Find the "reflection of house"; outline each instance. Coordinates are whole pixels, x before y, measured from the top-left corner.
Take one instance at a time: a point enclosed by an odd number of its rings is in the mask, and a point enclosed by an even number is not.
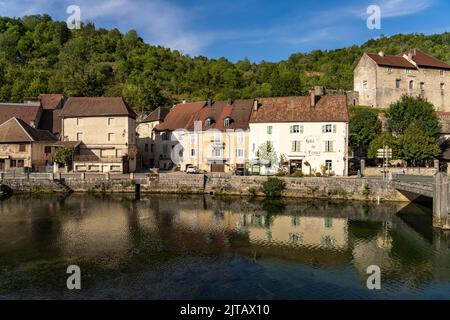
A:
[[[277,172],[280,157],[284,156],[286,164],[289,168],[290,173],[300,170],[307,174],[326,170],[327,172],[342,176],[347,174],[348,115],[346,95],[322,95],[322,91],[318,88],[312,92],[310,97],[304,96],[294,97],[264,98],[256,100],[250,120],[250,160],[252,164],[260,162],[269,169],[267,173],[272,174]],[[270,159],[263,159],[260,155],[260,149],[271,145]]]
[[[48,130],[39,130],[32,127],[22,120],[14,117],[8,120],[0,125],[0,170],[3,171],[46,171],[46,166],[52,164],[52,150],[51,145],[57,140]]]
[[[121,97],[92,97],[88,98],[72,97],[67,100],[61,113],[62,121],[61,141],[81,142],[78,153],[74,155],[74,171],[81,172],[123,172],[134,171],[136,167],[136,159],[137,149],[135,145],[135,137],[136,133],[135,124],[136,114]]]
[[[138,158],[139,163],[138,167],[143,168],[153,168],[155,165],[154,150],[155,146],[154,139],[154,128],[158,125],[163,122],[170,110],[170,108],[159,107],[152,112],[143,120],[137,124],[137,136]]]
[[[359,92],[359,100],[360,104],[380,108],[387,108],[392,103],[400,99],[403,94],[424,97],[434,105],[437,111],[450,111],[450,85],[449,81],[450,73],[450,65],[447,64],[416,49],[412,49],[400,55],[396,56],[386,55],[382,52],[378,54],[364,54],[354,71],[354,90]]]
[[[201,109],[193,115],[193,119],[189,124],[181,142],[183,149],[183,158],[181,164],[182,170],[186,169],[189,165],[193,165],[202,170],[214,172],[232,172],[236,169],[245,167],[248,151],[248,138],[249,120],[253,104],[253,100],[228,100],[230,101],[209,102]]]
[[[181,162],[182,154],[182,148],[180,142],[183,133],[193,122],[194,115],[204,107],[206,103],[204,100],[200,102],[190,103],[186,102],[178,104],[172,107],[170,111],[165,118],[163,123],[157,125],[155,129],[154,140],[155,143],[153,152],[154,156],[154,162],[155,166],[161,169],[171,169],[175,163],[178,164]]]

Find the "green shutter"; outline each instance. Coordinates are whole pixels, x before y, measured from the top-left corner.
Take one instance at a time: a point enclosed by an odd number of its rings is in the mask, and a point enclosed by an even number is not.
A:
[[[336,125],[333,125],[333,133],[336,133]]]

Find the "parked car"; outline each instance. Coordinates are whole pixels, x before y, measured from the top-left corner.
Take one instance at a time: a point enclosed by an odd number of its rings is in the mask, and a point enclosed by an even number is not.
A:
[[[189,174],[197,174],[199,173],[199,169],[198,168],[193,166],[189,166],[188,168],[187,166],[186,173]]]
[[[245,168],[237,168],[235,172],[235,175],[238,176],[245,176]]]

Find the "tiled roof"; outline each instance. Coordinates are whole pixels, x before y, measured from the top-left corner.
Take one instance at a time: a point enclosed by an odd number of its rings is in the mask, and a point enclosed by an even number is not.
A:
[[[158,108],[151,112],[142,122],[144,123],[146,122],[163,121],[167,115],[170,111],[170,108],[166,107],[158,107]]]
[[[253,105],[253,100],[237,100],[235,101],[221,101],[215,102],[210,106],[206,106],[199,111],[194,117],[193,121],[198,121],[202,123],[202,130],[214,129],[223,131],[241,129],[246,131],[249,127],[249,120]],[[205,122],[209,117],[212,121],[210,127],[205,127]],[[191,122],[187,130],[194,130],[194,122]],[[226,118],[230,118],[230,124],[226,128],[225,123]]]
[[[450,69],[450,65],[431,56],[426,54],[423,52],[417,49],[412,49],[404,53],[404,55],[411,55],[413,61],[420,67],[440,68],[441,69]]]
[[[58,135],[61,131],[61,119],[60,115],[62,110],[60,109],[50,110],[52,109],[47,109],[43,110],[41,118],[38,127],[38,129],[47,130],[51,132],[56,135]]]
[[[51,110],[58,109],[62,109],[65,98],[63,94],[40,94],[38,97],[41,103],[44,110],[51,109]]]
[[[24,142],[41,141],[56,141],[56,137],[52,135],[49,131],[36,129],[28,125],[27,123],[20,119],[14,117],[0,125],[0,143]]]
[[[64,105],[61,115],[62,118],[73,117],[84,117],[107,116],[128,116],[136,119],[136,114],[132,108],[120,97],[70,97]]]
[[[154,130],[161,131],[174,131],[178,129],[187,129],[193,123],[194,115],[198,112],[205,106],[206,102],[201,100],[200,102],[188,103],[184,103],[178,104],[172,107],[170,111],[165,118],[163,123],[159,124]]]
[[[323,95],[317,102],[314,107],[311,107],[311,97],[307,96],[268,98],[258,99],[259,106],[257,111],[253,110],[250,119],[250,123],[303,122],[347,122],[349,118],[347,106],[347,100],[345,95]]]
[[[405,68],[416,69],[416,66],[415,66],[402,56],[395,56],[387,55],[381,56],[378,54],[367,53],[367,55],[379,65],[382,66]]]
[[[42,108],[39,103],[28,103],[22,104],[4,103],[0,103],[0,124],[5,122],[10,119],[14,117],[19,118],[23,120],[28,124],[32,124],[33,123],[37,125],[40,120],[42,112]]]

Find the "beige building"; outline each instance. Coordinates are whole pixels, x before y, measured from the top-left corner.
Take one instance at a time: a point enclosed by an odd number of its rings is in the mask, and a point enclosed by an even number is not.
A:
[[[13,117],[0,125],[0,171],[5,172],[11,171],[18,172],[32,171],[45,172],[53,163],[52,144],[56,141],[56,137],[46,130],[39,130],[30,126],[24,121],[18,118]]]
[[[80,142],[73,159],[73,171],[78,172],[135,172],[137,151],[136,144],[136,114],[121,97],[72,97],[67,100],[61,113],[62,122],[61,137],[61,142]]]
[[[152,112],[140,122],[137,125],[136,129],[137,133],[138,161],[138,168],[144,169],[151,168],[155,167],[155,158],[156,154],[155,145],[155,134],[154,130],[159,124],[163,123],[165,118],[169,112],[171,108],[159,107]]]
[[[417,49],[413,49],[398,56],[385,55],[382,51],[378,54],[365,53],[354,70],[354,91],[359,92],[359,104],[379,108],[388,108],[390,104],[399,100],[402,95],[420,96],[426,99],[434,105],[437,111],[450,111],[450,65],[428,55]]]

